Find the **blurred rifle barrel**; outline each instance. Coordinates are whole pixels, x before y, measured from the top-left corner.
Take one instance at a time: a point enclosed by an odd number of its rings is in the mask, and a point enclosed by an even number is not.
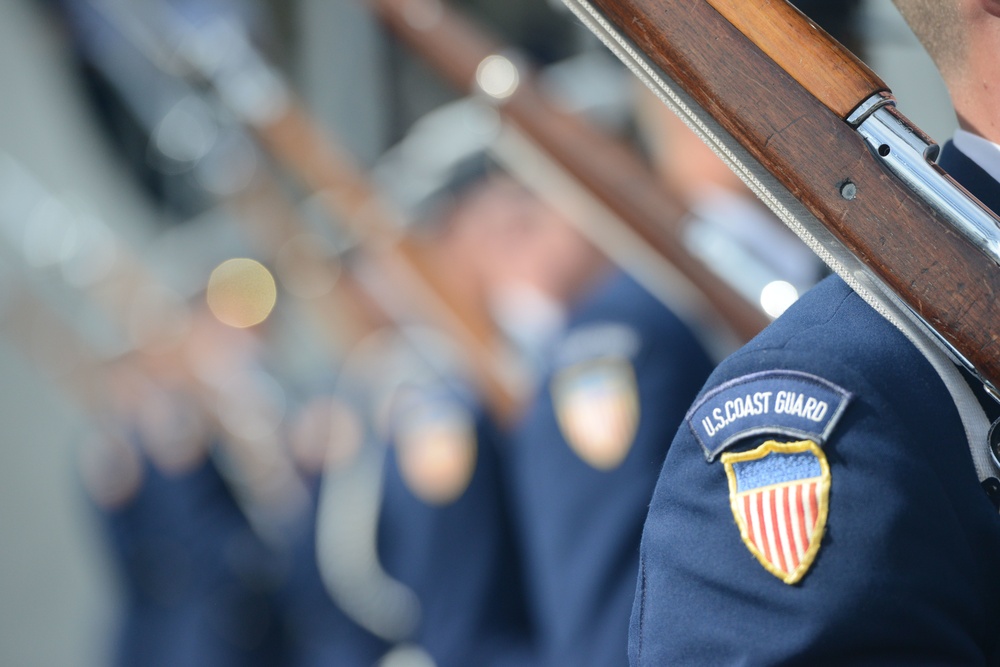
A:
[[[755,305],[747,301],[726,282],[686,250],[683,237],[688,210],[664,186],[632,150],[593,127],[579,116],[560,109],[534,84],[532,72],[514,56],[507,57],[508,50],[484,34],[471,23],[437,0],[369,0],[370,5],[387,26],[462,92],[483,91],[497,107],[500,113],[555,163],[581,185],[689,282],[700,296],[737,337],[746,342],[769,323],[769,318]],[[517,69],[506,74],[511,84],[496,88],[491,76],[503,81],[503,67]]]
[[[101,238],[92,248],[81,244],[80,249],[94,265],[87,279],[72,287],[107,316],[127,343],[119,356],[137,362],[144,375],[143,362],[161,359],[160,355],[180,352],[190,323],[190,311],[183,298],[152,273],[142,260],[95,218],[78,216],[72,221],[64,220],[45,241],[58,246],[71,238]],[[290,459],[273,433],[259,436],[247,436],[234,432],[232,418],[226,420],[225,403],[236,404],[234,387],[221,385],[219,377],[210,377],[188,353],[170,356],[171,370],[184,374],[185,388],[195,396],[205,416],[229,437],[221,439],[221,450],[212,452],[226,457],[228,465],[222,467],[249,521],[264,539],[282,540],[284,528],[297,517],[307,501],[306,491]],[[55,218],[71,217],[75,214],[13,159],[0,153],[0,194],[16,193],[16,202],[5,207],[0,224],[6,234],[14,238],[25,236],[23,227],[32,223],[31,211],[47,207]],[[46,317],[46,330],[61,336],[67,348],[47,346],[47,354],[62,355],[69,349],[76,350],[90,372],[85,380],[101,379],[100,364],[78,334],[52,317]],[[103,406],[88,397],[87,407],[98,417]],[[74,392],[93,392],[95,388],[73,383]],[[33,308],[36,317],[43,316],[43,309]],[[20,332],[22,338],[31,332]]]
[[[24,353],[29,360],[47,375],[76,403],[91,415],[100,415],[105,392],[96,390],[103,380],[102,370],[106,360],[71,326],[41,300],[11,281],[4,288],[5,293],[0,308],[0,333]]]
[[[269,66],[235,25],[217,24],[206,28],[182,27],[177,31],[183,36],[178,42],[189,47],[183,54],[193,73],[214,85],[224,103],[258,135],[261,145],[329,206],[332,219],[345,219],[368,253],[389,276],[393,287],[418,314],[440,327],[457,341],[490,410],[503,421],[511,421],[519,410],[523,399],[523,383],[483,299],[471,297],[463,287],[448,283],[426,250],[405,236],[398,217],[381,201],[365,174],[331,136],[330,130],[320,127],[274,69]]]

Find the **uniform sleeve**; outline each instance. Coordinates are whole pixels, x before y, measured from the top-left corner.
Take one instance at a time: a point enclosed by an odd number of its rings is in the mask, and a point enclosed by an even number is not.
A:
[[[215,465],[209,459],[188,471],[165,473],[146,459],[143,483],[127,504],[103,514],[111,542],[111,549],[123,576],[124,607],[113,663],[119,667],[179,665],[248,666],[273,664],[283,649],[276,599],[278,556],[252,530]]]
[[[759,432],[730,444],[725,453],[711,461],[687,422],[679,429],[659,478],[642,537],[640,572],[630,631],[630,656],[632,665],[993,664],[998,618],[994,603],[1000,590],[994,564],[1000,552],[998,517],[976,480],[959,420],[943,386],[905,354],[893,357],[905,372],[888,368],[875,377],[819,361],[818,355],[760,351],[728,361],[709,381],[710,388],[747,375],[792,370],[834,380],[852,395],[846,409],[814,455],[804,439],[782,431],[767,432],[767,419],[758,419]],[[814,483],[822,477],[822,459],[830,481],[826,491]],[[784,576],[804,563],[799,578]]]
[[[422,646],[441,667],[475,664],[491,666],[520,663],[516,657],[528,650],[521,585],[500,483],[499,450],[503,436],[486,416],[478,417],[474,438],[464,443],[454,443],[442,454],[443,443],[450,438],[441,429],[428,430],[425,435],[398,436],[386,462],[384,494],[379,522],[379,556],[388,574],[413,590],[420,602],[420,624],[411,640]],[[458,463],[433,471],[447,452],[463,461],[466,448],[473,453],[466,463],[472,466],[467,479],[461,474],[457,485],[450,479]],[[449,492],[442,496],[434,488],[443,484]]]
[[[513,497],[518,506],[517,518],[524,544],[532,605],[547,664],[611,667],[626,664],[628,624],[638,567],[638,546],[644,518],[669,439],[710,370],[709,361],[691,337],[674,332],[674,338],[657,338],[644,331],[645,346],[636,358],[628,360],[584,362],[555,376],[526,419],[513,452]],[[634,375],[634,386],[620,378]],[[629,424],[630,415],[637,417],[637,423]],[[595,389],[588,400],[588,387]]]

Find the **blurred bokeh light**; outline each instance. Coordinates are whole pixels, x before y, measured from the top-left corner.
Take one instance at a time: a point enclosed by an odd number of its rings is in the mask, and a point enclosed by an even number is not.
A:
[[[209,279],[206,294],[206,300],[213,313],[221,322],[236,328],[247,328],[262,323],[272,312],[277,300],[277,290],[274,278],[268,269],[259,262],[246,258],[234,258],[224,262],[213,270]]]

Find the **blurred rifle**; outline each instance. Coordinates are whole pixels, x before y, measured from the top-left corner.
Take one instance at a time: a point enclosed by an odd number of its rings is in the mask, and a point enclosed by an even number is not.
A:
[[[73,329],[40,307],[41,300],[22,298],[14,302],[20,310],[6,312],[6,328],[15,340],[35,345],[47,335],[56,335],[60,342],[48,345],[33,357],[46,367],[53,359],[72,351],[90,372],[66,385],[103,424],[111,406],[100,401],[112,363],[127,367],[127,372],[149,378],[155,385],[156,367],[182,379],[181,386],[195,398],[205,420],[223,435],[218,448],[211,449],[248,520],[261,537],[273,543],[285,539],[284,530],[297,519],[307,500],[305,490],[288,454],[277,440],[276,428],[266,433],[251,434],[233,426],[242,418],[267,412],[270,405],[246,402],[255,383],[208,372],[180,348],[189,330],[191,314],[183,298],[158,278],[96,217],[78,214],[52,194],[14,159],[0,153],[0,229],[10,241],[9,246],[22,254],[25,265],[40,264],[27,253],[32,235],[44,230],[44,246],[59,249],[51,264],[62,264],[64,278],[83,298],[84,306],[97,305],[112,322],[115,333],[121,337],[114,354],[105,358],[93,351]],[[26,307],[34,320],[45,316],[44,329],[24,330]],[[67,270],[76,261],[77,268]]]
[[[47,380],[55,384],[59,392],[84,414],[96,429],[94,439],[81,450],[80,461],[82,481],[94,500],[101,506],[107,508],[118,507],[132,497],[142,481],[142,467],[138,453],[119,422],[108,417],[114,412],[109,365],[114,362],[96,348],[52,306],[17,279],[5,276],[4,294],[0,301],[0,336],[19,350],[30,364]]]
[[[251,129],[265,149],[296,176],[328,209],[332,220],[343,220],[397,293],[391,312],[403,304],[450,335],[457,343],[488,406],[503,421],[514,419],[523,396],[523,380],[483,301],[460,286],[447,281],[435,263],[432,254],[404,234],[401,219],[382,202],[362,171],[296,99],[289,86],[258,52],[238,24],[222,19],[191,25],[160,2],[147,17],[130,16],[107,0],[93,0],[94,6],[150,50],[159,52],[158,63],[180,75],[211,85],[231,112]],[[154,24],[163,28],[166,38],[151,29]]]
[[[106,392],[102,385],[105,360],[86,340],[41,300],[19,284],[18,280],[6,277],[3,296],[0,300],[0,334],[23,352],[28,359],[58,385],[62,391],[89,414],[98,415],[106,408],[105,401]]]
[[[85,58],[103,75],[136,123],[149,136],[148,159],[157,169],[186,175],[200,194],[209,195],[213,203],[219,200],[236,212],[236,218],[262,258],[273,267],[292,295],[305,302],[339,352],[379,328],[385,319],[353,278],[343,272],[339,257],[346,242],[339,238],[332,241],[313,232],[261,159],[260,153],[246,133],[205,86],[198,86],[180,76],[160,37],[147,32],[137,18],[138,9],[110,1],[86,0],[67,4],[67,10]]]
[[[370,0],[370,4],[384,23],[460,91],[477,91],[486,95],[514,131],[518,146],[532,159],[505,160],[515,174],[542,163],[549,167],[542,175],[543,189],[558,180],[574,183],[573,198],[590,202],[589,210],[605,211],[595,228],[582,223],[583,230],[605,252],[659,296],[695,322],[722,321],[737,338],[745,342],[770,322],[759,306],[749,302],[730,285],[685,248],[688,213],[677,194],[670,192],[634,151],[599,130],[578,115],[566,111],[540,89],[530,68],[515,54],[486,35],[439,0]],[[645,275],[642,260],[651,257],[654,265],[669,265],[666,281],[662,272]],[[527,184],[540,181],[534,173],[520,175]],[[635,245],[643,246],[636,261]]]
[[[765,0],[565,0],[569,7],[666,103],[679,114],[818,255],[876,309],[938,344],[958,362],[977,374],[996,397],[1000,380],[1000,340],[996,294],[1000,288],[1000,220],[933,164],[938,147],[897,110],[887,86],[858,60],[788,3]]]

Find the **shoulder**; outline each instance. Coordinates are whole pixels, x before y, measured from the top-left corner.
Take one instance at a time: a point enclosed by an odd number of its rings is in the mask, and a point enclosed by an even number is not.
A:
[[[571,310],[568,326],[569,331],[586,326],[597,321],[614,321],[627,322],[637,330],[653,332],[673,329],[686,331],[689,329],[678,316],[631,277],[622,271],[615,271],[608,276],[588,294]]]
[[[635,450],[634,464],[648,467],[651,451],[660,460],[688,405],[712,369],[711,360],[691,330],[672,312],[623,273],[615,273],[574,311],[568,327],[550,351],[546,376],[518,428],[519,451],[534,459],[551,454],[553,466],[573,465],[572,451],[584,462],[600,470],[616,469]],[[538,448],[537,442],[570,445]]]
[[[645,527],[637,614],[633,619],[633,650],[645,658],[708,657],[698,639],[710,636],[685,618],[709,616],[740,630],[744,643],[716,649],[776,663],[792,655],[849,661],[864,655],[866,641],[876,641],[889,654],[917,645],[955,657],[970,649],[986,626],[976,623],[974,632],[957,629],[961,622],[954,610],[936,602],[960,587],[962,614],[977,614],[988,598],[976,590],[997,590],[1000,582],[988,563],[1000,553],[997,516],[977,483],[961,423],[947,390],[921,352],[837,278],[830,278],[819,285],[763,333],[719,366],[690,410],[667,455]],[[786,627],[787,641],[769,641],[762,629]],[[670,636],[656,637],[642,626],[678,627]]]
[[[710,379],[708,387],[747,373],[779,369],[797,370],[814,374],[844,386],[856,395],[884,394],[888,398],[901,397],[914,387],[916,395],[926,395],[930,386],[939,385],[940,392],[935,392],[935,400],[947,394],[931,365],[909,340],[836,276],[831,276],[809,291],[781,317],[743,348],[722,363]]]
[[[671,310],[625,273],[616,271],[607,278],[571,311],[566,331],[554,345],[551,356],[551,368],[555,371],[587,358],[614,357],[630,361],[641,374],[648,366],[675,368],[689,375],[699,375],[698,387],[712,367],[708,354],[692,329]]]
[[[616,271],[572,313],[567,328],[551,350],[547,382],[557,404],[567,385],[610,387],[607,381],[613,375],[620,380],[628,379],[630,395],[638,392],[638,402],[644,406],[651,401],[663,409],[670,405],[687,404],[701,386],[713,367],[708,354],[692,330],[677,315],[628,276]],[[565,378],[578,378],[586,382],[565,383]],[[599,384],[589,381],[601,377]]]
[[[710,377],[687,418],[688,431],[695,433],[697,419],[737,396],[774,390],[773,398],[794,396],[826,407],[827,413],[814,412],[814,429],[799,429],[822,446],[827,438],[856,437],[863,433],[868,447],[888,453],[905,446],[908,452],[934,457],[937,452],[923,452],[924,447],[933,447],[929,433],[963,442],[964,432],[951,396],[928,360],[903,334],[879,314],[841,280],[833,275],[808,293],[797,304],[741,350],[724,361]],[[748,423],[759,422],[759,430],[776,429],[772,435],[781,435],[792,416],[776,414],[772,412]],[[715,439],[717,447],[724,443]]]

